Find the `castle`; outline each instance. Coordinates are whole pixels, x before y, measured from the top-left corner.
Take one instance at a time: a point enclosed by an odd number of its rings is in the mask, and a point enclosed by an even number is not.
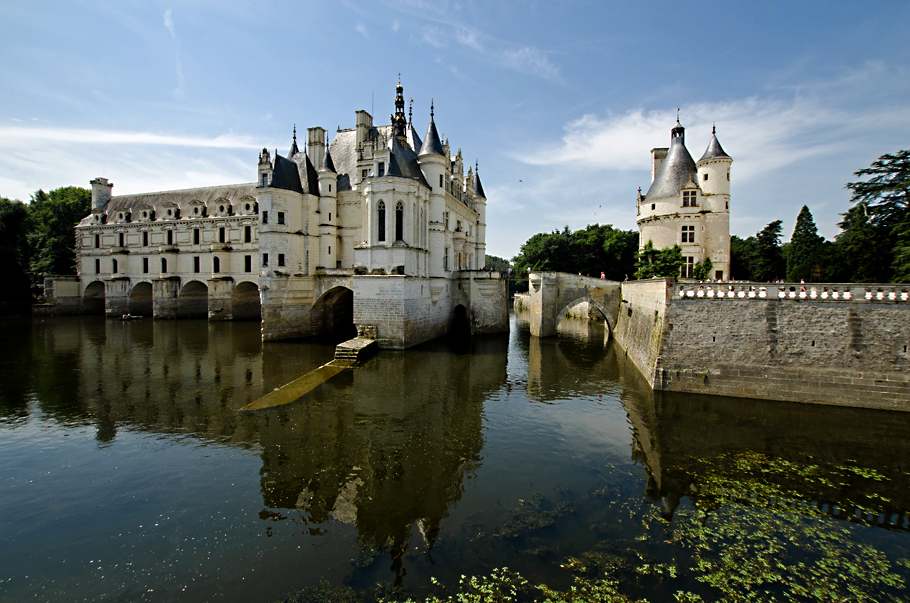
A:
[[[732,158],[724,152],[716,136],[716,127],[712,131],[712,137],[704,154],[696,164],[685,147],[685,128],[681,126],[677,117],[677,124],[671,131],[670,148],[652,148],[652,183],[644,197],[639,187],[637,199],[637,221],[640,232],[640,249],[651,240],[655,249],[662,249],[680,245],[684,261],[680,273],[680,278],[694,278],[695,265],[710,259],[714,269],[707,277],[723,280],[730,280],[730,235],[729,231],[730,169]]]
[[[375,125],[368,111],[356,111],[355,128],[338,130],[330,142],[323,127],[309,127],[305,149],[298,148],[296,132],[286,157],[265,149],[258,155],[257,182],[113,197],[113,184],[103,177],[92,180],[92,212],[76,227],[78,294],[61,281],[55,285],[58,304],[70,293],[84,311],[103,311],[111,317],[129,313],[158,318],[206,317],[211,320],[261,319],[263,340],[327,334],[339,337],[359,333],[380,339],[381,346],[400,350],[446,334],[455,324],[476,333],[508,330],[506,286],[497,273],[483,271],[485,259],[486,198],[476,166],[465,171],[460,148],[453,157],[447,140],[442,142],[435,126],[433,104],[423,141],[404,111],[403,89],[399,81],[390,125]]]

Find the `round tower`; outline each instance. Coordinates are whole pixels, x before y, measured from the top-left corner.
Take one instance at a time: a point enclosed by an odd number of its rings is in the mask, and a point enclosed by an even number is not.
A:
[[[698,177],[698,184],[705,195],[725,195],[729,202],[730,186],[730,167],[733,160],[722,148],[716,136],[716,127],[712,127],[712,137],[704,154],[697,163]]]

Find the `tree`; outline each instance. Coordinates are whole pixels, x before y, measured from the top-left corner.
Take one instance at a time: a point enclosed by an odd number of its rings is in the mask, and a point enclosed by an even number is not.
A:
[[[849,282],[887,282],[891,280],[892,273],[891,264],[895,245],[891,227],[883,225],[876,225],[865,201],[862,201],[843,214],[844,219],[839,225],[843,231],[835,237],[838,250],[838,256],[842,280]]]
[[[713,263],[710,258],[706,258],[703,262],[696,263],[693,269],[693,275],[695,279],[701,280],[710,279],[713,271]]]
[[[28,206],[20,201],[0,198],[0,260],[3,264],[4,284],[0,291],[0,314],[27,313],[31,302],[30,283],[28,272],[30,254],[28,244],[29,220]]]
[[[609,280],[621,280],[633,272],[635,254],[638,244],[638,232],[614,229],[611,225],[595,225],[588,225],[585,229],[572,232],[567,225],[562,231],[554,231],[548,234],[540,233],[533,236],[524,244],[512,261],[518,271],[523,273],[526,269],[586,274],[598,277],[602,271]]]
[[[655,249],[651,240],[636,254],[636,264],[635,279],[648,279],[654,277],[678,277],[680,273],[680,268],[684,262],[681,249],[678,244],[671,248]]]
[[[786,264],[780,246],[782,223],[779,219],[768,225],[756,235],[755,253],[752,263],[752,279],[759,281],[772,281],[782,278],[785,274]]]
[[[757,239],[753,236],[743,239],[735,235],[731,235],[731,253],[730,278],[740,280],[755,280],[752,268],[755,259]]]
[[[804,205],[798,215],[792,237],[786,248],[786,279],[791,282],[821,280],[820,252],[825,239],[817,234],[817,228],[812,215],[808,207]]]
[[[510,266],[509,261],[504,259],[497,256],[489,255],[485,255],[485,267],[488,269],[492,268],[493,270],[500,271],[507,271]]]
[[[34,281],[39,283],[45,275],[57,274],[76,274],[75,236],[74,227],[83,218],[90,213],[91,203],[91,190],[77,187],[62,187],[46,193],[39,189],[32,197],[29,207],[31,226],[29,241],[32,253],[30,270]]]
[[[867,205],[868,215],[873,224],[893,228],[905,220],[910,201],[910,150],[901,150],[896,153],[882,155],[867,168],[861,169],[853,174],[858,177],[869,176],[869,180],[846,183],[845,187],[852,191],[851,202]]]
[[[894,272],[893,277],[894,281],[903,283],[910,282],[910,217],[909,217],[895,227],[894,232],[895,236],[894,259],[892,266]]]

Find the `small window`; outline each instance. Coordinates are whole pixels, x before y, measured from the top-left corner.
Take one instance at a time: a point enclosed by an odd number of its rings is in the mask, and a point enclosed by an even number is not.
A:
[[[167,259],[165,258],[161,258],[161,273],[167,273]]]
[[[680,268],[682,278],[693,278],[694,270],[694,257],[685,257],[683,263]]]
[[[285,254],[278,254],[278,266],[282,267],[285,266]]]
[[[693,190],[691,191],[683,191],[683,207],[687,207],[691,206],[693,207],[697,206],[697,192]]]
[[[378,174],[380,177],[384,176],[385,172],[385,167],[384,162],[379,162],[378,165]]]
[[[217,256],[213,258],[213,273],[220,273],[220,260]]]
[[[332,186],[333,185],[329,184],[328,189],[329,192],[332,192]]]
[[[252,256],[250,255],[244,255],[245,272],[252,272]]]
[[[386,212],[385,205],[383,201],[379,201],[377,208],[378,218],[378,241],[385,241],[385,216]]]
[[[100,235],[95,233],[94,238],[94,247],[96,248],[100,248]]]
[[[145,258],[142,258],[142,270],[145,275],[149,272],[149,260],[147,257],[143,257]]]
[[[683,225],[682,228],[682,243],[695,243],[694,225]]]
[[[125,234],[123,233],[119,233],[118,235],[118,239],[119,247],[124,247],[125,245]]]
[[[268,253],[264,253],[262,256],[262,265],[264,266],[268,266],[269,264],[269,257]]]
[[[219,227],[219,243],[225,243],[226,241],[226,236],[225,227]]]
[[[368,177],[369,171],[368,169],[363,169],[362,172],[362,179],[366,179]]]
[[[333,213],[329,212],[328,217],[328,221],[331,222],[332,218],[332,214]]]
[[[244,240],[247,244],[248,243],[252,242],[251,230],[251,226],[245,226],[244,233]]]
[[[173,231],[171,230],[167,230],[167,245],[173,245]]]
[[[193,259],[193,269],[194,273],[199,273],[200,271],[200,257],[198,256],[194,256]]]
[[[200,231],[197,227],[196,229],[194,229],[193,239],[193,243],[197,245],[200,243]]]
[[[709,177],[709,174],[707,173],[706,172],[703,176],[703,180],[706,181],[708,181]]]
[[[148,231],[143,231],[142,236],[142,246],[146,248],[149,244],[149,235]]]
[[[263,187],[267,187],[268,185],[268,175],[266,174],[262,174],[261,179],[261,186]]]
[[[219,206],[219,211],[220,213],[224,213],[225,209],[224,205],[220,205],[222,206]]]
[[[721,270],[719,270],[715,272],[715,279],[720,280],[718,281],[723,280],[723,271]]]
[[[728,201],[726,202],[725,203],[725,209],[729,210],[729,201]]]
[[[262,223],[264,224],[268,224],[268,211],[263,211],[262,214]]]
[[[439,186],[441,189],[444,185],[443,180],[444,177],[441,173],[439,176]]]
[[[281,225],[285,224],[285,216],[284,212],[278,212],[277,215],[277,222],[280,226]]]
[[[728,171],[726,175],[727,176],[727,180],[730,181],[730,172]]]
[[[95,273],[100,275],[101,271],[101,263],[100,259],[96,259],[95,262]]]
[[[329,245],[328,248],[328,255],[331,255],[331,245]]]
[[[651,210],[655,210],[656,206],[657,205],[652,203],[651,206]]]

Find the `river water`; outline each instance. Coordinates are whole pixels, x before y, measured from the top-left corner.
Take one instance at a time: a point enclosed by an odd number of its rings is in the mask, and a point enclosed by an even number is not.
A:
[[[760,599],[824,600],[825,593],[899,601],[910,580],[910,418],[907,414],[710,397],[654,395],[597,323],[562,322],[559,338],[532,339],[525,322],[513,315],[510,333],[462,342],[439,340],[405,352],[386,352],[330,380],[294,404],[249,415],[235,410],[331,359],[334,347],[316,342],[260,342],[259,324],[108,320],[97,316],[0,322],[0,600],[9,601],[276,601],[323,578],[361,590],[379,582],[400,585],[421,596],[433,591],[431,577],[453,590],[462,575],[481,575],[506,565],[535,583],[565,590],[575,578],[613,577],[627,594],[665,602],[677,591],[694,591],[710,601],[750,592]]]

